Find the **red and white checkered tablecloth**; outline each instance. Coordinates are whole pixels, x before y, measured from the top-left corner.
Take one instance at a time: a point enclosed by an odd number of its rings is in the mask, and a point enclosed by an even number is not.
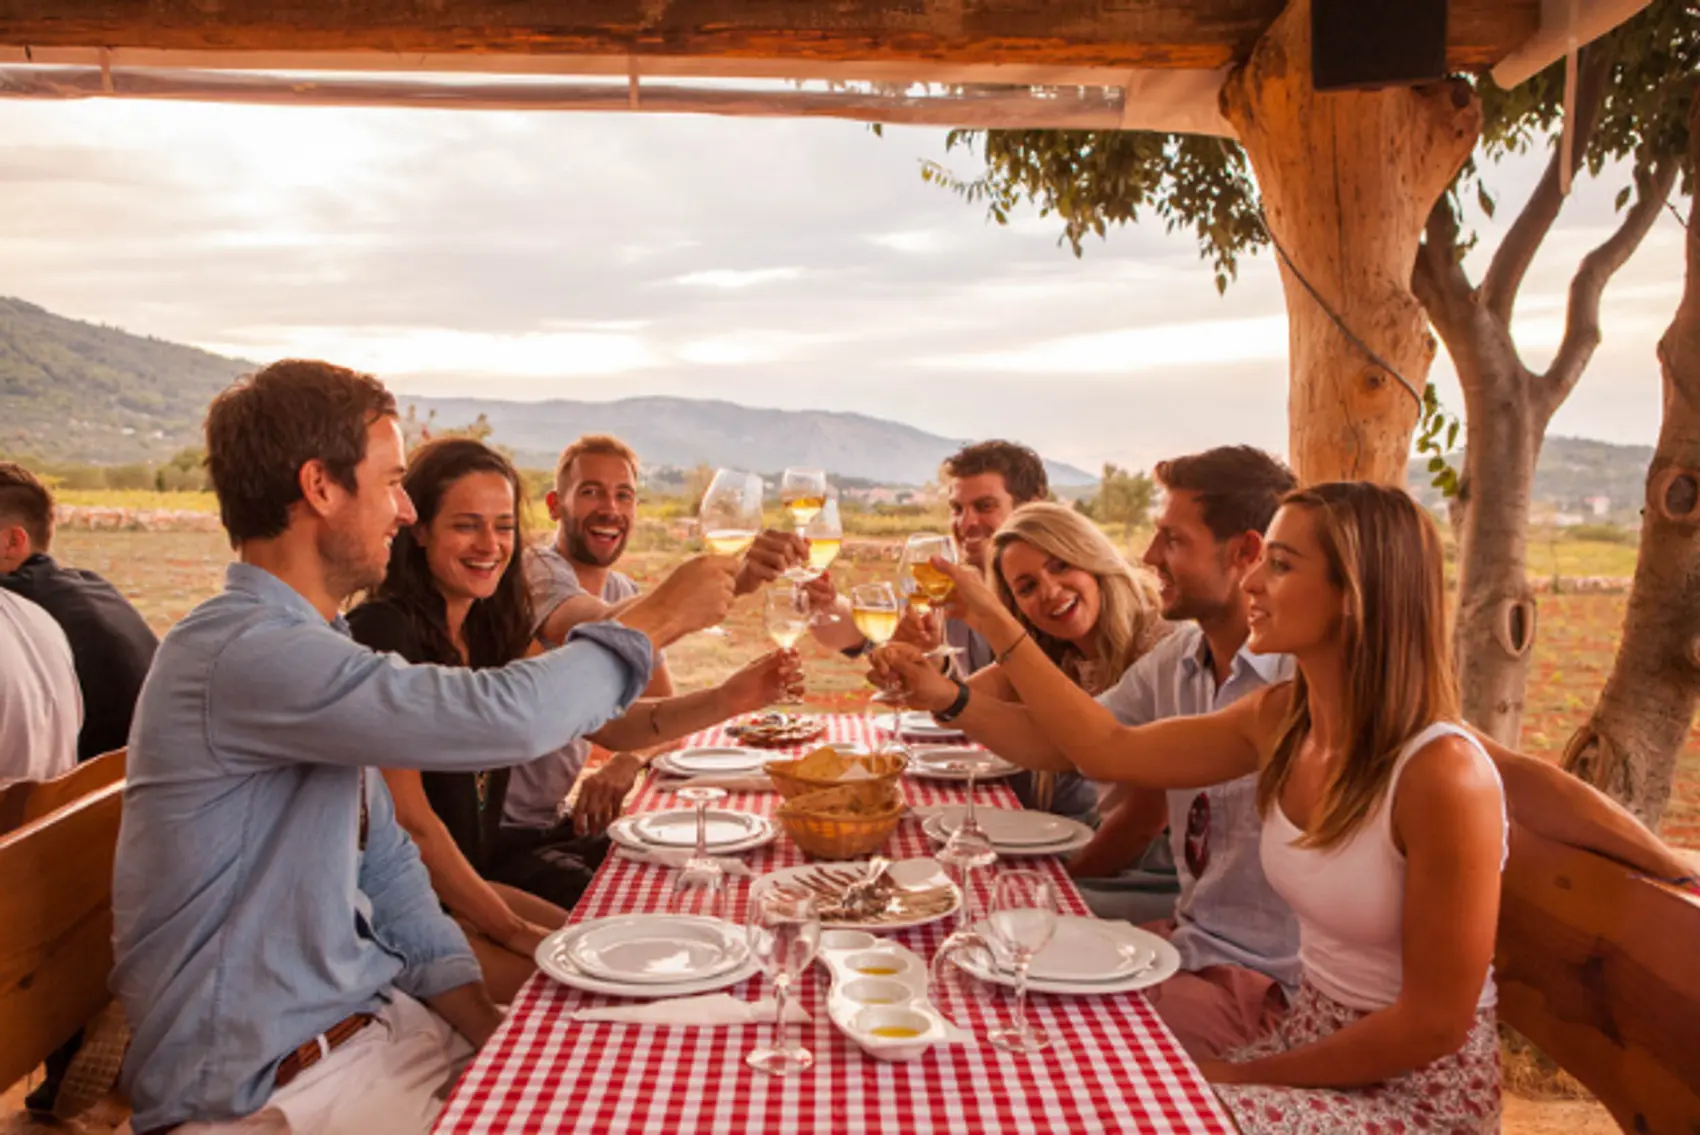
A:
[[[435,1128],[440,1135],[487,1135],[500,1132],[726,1132],[968,1133],[1125,1131],[1230,1133],[1234,1130],[1204,1080],[1141,995],[1070,997],[1034,995],[1030,1011],[1052,1038],[1051,1048],[1030,1056],[1006,1053],[987,1044],[937,1046],[915,1062],[889,1063],[866,1058],[831,1022],[821,1002],[828,980],[818,965],[799,984],[799,996],[814,1022],[796,1028],[817,1059],[811,1071],[778,1079],[747,1068],[743,1056],[769,1035],[770,1026],[687,1028],[573,1023],[573,1009],[614,1000],[569,989],[540,974],[523,986],[505,1023],[465,1073]],[[574,911],[574,921],[626,912],[666,909],[672,872],[611,855]],[[784,834],[747,860],[756,874],[806,861]],[[902,823],[886,853],[895,858],[931,854],[931,844],[912,817]],[[915,805],[961,802],[958,786],[909,779],[904,788]],[[928,958],[943,938],[948,921],[897,933],[895,938]],[[1068,913],[1089,913],[1055,858],[1020,862],[1052,872]],[[831,741],[866,740],[864,719],[847,715],[827,718]],[[723,806],[771,814],[779,798],[772,794],[732,794]],[[637,811],[677,806],[672,795],[651,785],[636,798]],[[988,783],[977,795],[982,804],[1019,807],[1008,788]],[[760,975],[728,991],[751,1000],[770,993]],[[733,880],[729,918],[742,919],[746,887]],[[691,739],[692,744],[726,743],[715,729]]]

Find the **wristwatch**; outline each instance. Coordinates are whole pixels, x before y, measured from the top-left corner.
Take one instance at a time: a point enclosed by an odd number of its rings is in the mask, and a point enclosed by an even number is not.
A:
[[[970,698],[970,689],[967,684],[953,676],[951,679],[958,688],[957,696],[949,706],[932,714],[935,721],[941,724],[947,724],[954,720],[965,710]]]

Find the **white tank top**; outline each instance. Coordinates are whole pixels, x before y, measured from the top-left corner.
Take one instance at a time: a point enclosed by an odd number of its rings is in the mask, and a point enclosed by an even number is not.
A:
[[[1262,828],[1261,847],[1263,868],[1271,886],[1295,910],[1300,930],[1300,957],[1305,979],[1325,995],[1356,1010],[1371,1011],[1392,1005],[1402,989],[1402,945],[1406,860],[1394,842],[1392,831],[1393,802],[1401,774],[1411,756],[1446,733],[1463,737],[1499,775],[1478,740],[1461,725],[1437,721],[1407,742],[1397,760],[1386,792],[1373,814],[1343,842],[1327,850],[1295,846],[1304,833],[1289,820],[1277,799]],[[1478,1002],[1479,1009],[1494,1005],[1497,996],[1491,966]],[[1503,787],[1501,783],[1502,826],[1505,822]],[[1502,833],[1502,860],[1508,845]]]

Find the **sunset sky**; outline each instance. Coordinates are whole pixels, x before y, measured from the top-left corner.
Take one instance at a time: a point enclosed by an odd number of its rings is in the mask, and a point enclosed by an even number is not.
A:
[[[1148,225],[1116,231],[1078,260],[1057,243],[1058,225],[1029,213],[1005,228],[918,176],[921,158],[945,158],[942,132],[818,121],[237,107],[182,104],[0,102],[0,290],[70,316],[258,360],[311,354],[377,372],[400,391],[527,399],[673,394],[779,407],[857,410],[953,436],[1013,436],[1089,469],[1106,459],[1143,468],[1160,456],[1229,440],[1285,449],[1286,320],[1278,279],[1268,254],[1243,263],[1239,281],[1220,298],[1191,240]],[[1606,295],[1604,345],[1552,432],[1650,445],[1658,427],[1659,383],[1654,348],[1680,297],[1682,228],[1667,212]],[[1516,332],[1529,362],[1543,366],[1561,334],[1565,291],[1577,259],[1610,230],[1618,179],[1581,183],[1524,287]],[[1495,170],[1502,227],[1521,203],[1540,166],[1540,155]],[[1462,406],[1443,355],[1443,399]],[[974,160],[959,150],[947,162],[967,174]],[[1492,249],[1500,229],[1484,222],[1482,247]]]

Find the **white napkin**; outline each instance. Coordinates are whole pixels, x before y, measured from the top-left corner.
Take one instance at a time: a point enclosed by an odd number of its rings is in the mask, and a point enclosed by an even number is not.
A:
[[[654,848],[647,850],[619,848],[618,857],[638,862],[676,869],[682,869],[693,853],[690,849]],[[723,856],[713,856],[715,860],[728,876],[742,877],[752,875],[749,866],[740,859]]]
[[[652,1024],[685,1027],[704,1027],[771,1022],[776,1018],[777,1004],[771,997],[753,1002],[740,1000],[725,992],[698,996],[663,999],[640,1004],[577,1009],[572,1015],[574,1021]],[[786,1017],[789,1022],[806,1023],[812,1018],[795,1000],[788,1003]]]
[[[669,791],[689,787],[706,787],[721,788],[731,792],[745,792],[762,793],[775,791],[771,779],[764,773],[746,774],[704,774],[664,783],[663,787]]]

